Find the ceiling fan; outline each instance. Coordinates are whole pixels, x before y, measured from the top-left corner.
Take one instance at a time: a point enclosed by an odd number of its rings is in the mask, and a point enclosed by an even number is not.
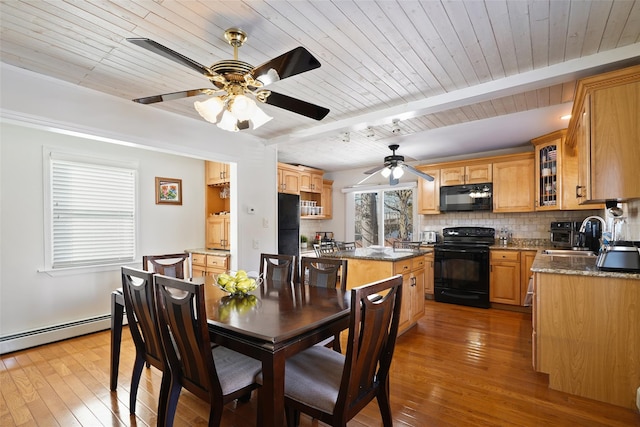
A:
[[[149,104],[200,95],[213,95],[204,102],[195,101],[195,107],[202,117],[226,130],[235,131],[249,128],[250,122],[254,129],[272,119],[258,108],[254,100],[271,105],[320,121],[329,113],[329,109],[265,89],[265,85],[320,67],[320,63],[305,47],[298,47],[256,67],[238,59],[238,50],[247,39],[247,34],[238,28],[230,28],[225,31],[225,38],[234,49],[234,59],[221,60],[207,67],[148,38],[126,38],[129,42],[174,61],[204,75],[213,84],[214,88],[194,89],[139,98],[132,101],[144,104]]]
[[[384,157],[384,164],[363,172],[368,175],[372,175],[380,171],[382,176],[389,179],[389,185],[395,185],[399,183],[399,178],[403,175],[405,170],[428,181],[434,181],[433,177],[420,171],[412,166],[404,163],[404,156],[398,155],[397,156],[396,151],[399,147],[397,144],[388,145],[394,154]],[[359,184],[365,181],[363,179]]]

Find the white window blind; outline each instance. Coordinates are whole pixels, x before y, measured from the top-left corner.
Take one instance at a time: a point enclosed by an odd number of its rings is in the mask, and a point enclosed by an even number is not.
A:
[[[51,159],[52,247],[52,268],[59,268],[107,264],[122,262],[130,262],[135,259],[136,223],[135,213],[136,199],[136,171],[132,169],[55,159]]]

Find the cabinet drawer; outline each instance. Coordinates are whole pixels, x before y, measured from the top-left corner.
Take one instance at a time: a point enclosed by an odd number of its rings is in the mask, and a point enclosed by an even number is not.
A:
[[[214,268],[226,270],[227,268],[227,257],[223,256],[207,255],[206,265],[210,268]]]
[[[490,250],[490,257],[491,261],[509,261],[520,262],[520,252],[516,250]]]
[[[411,271],[412,265],[412,259],[410,258],[408,259],[394,262],[394,274],[403,274],[408,273]]]
[[[202,254],[192,253],[192,263],[193,265],[206,266],[206,255]]]
[[[412,270],[419,270],[424,268],[426,263],[426,261],[425,256],[420,256],[412,259]]]

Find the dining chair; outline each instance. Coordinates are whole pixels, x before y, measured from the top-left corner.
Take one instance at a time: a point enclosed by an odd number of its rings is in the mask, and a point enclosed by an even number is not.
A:
[[[397,240],[393,242],[393,249],[394,251],[400,249],[400,250],[405,249],[412,250],[416,251],[420,249],[422,242],[418,241],[415,242],[411,241],[403,241]]]
[[[347,349],[345,356],[322,346],[313,346],[287,359],[285,367],[285,404],[287,412],[287,423],[289,427],[298,426],[301,411],[329,425],[343,427],[372,400],[376,398],[382,416],[383,426],[392,427],[392,419],[389,396],[389,372],[397,336],[402,298],[402,275],[397,275],[392,277],[351,289],[351,314]],[[370,296],[383,294],[381,298],[373,300]]]
[[[346,291],[347,269],[348,263],[347,259],[302,257],[301,259],[300,278],[300,283],[311,286],[331,288],[339,288]],[[333,338],[329,338],[321,342],[319,345],[327,346],[338,352],[341,352],[340,334],[338,333]]]
[[[322,257],[323,255],[332,254],[336,252],[338,248],[337,247],[334,242],[325,242],[323,243],[317,244],[313,244],[314,250],[316,254],[317,257]]]
[[[158,274],[183,279],[191,276],[188,265],[189,255],[188,253],[178,253],[174,254],[154,255],[143,256],[143,269],[147,271],[151,271]]]
[[[262,253],[260,259],[260,273],[266,282],[273,283],[290,283],[298,280],[298,268],[295,255],[271,254]]]
[[[157,303],[159,329],[171,376],[170,384],[163,416],[164,426],[172,426],[181,390],[184,388],[210,404],[209,426],[220,426],[224,405],[236,399],[246,398],[258,385],[254,379],[261,369],[261,362],[222,346],[211,347],[205,304],[204,289],[205,285],[161,275],[154,275],[154,285]]]
[[[153,281],[154,273],[126,267],[121,267],[122,286],[126,314],[131,334],[135,347],[136,352],[131,382],[129,409],[131,414],[135,414],[137,393],[142,371],[145,363],[152,365],[163,372],[159,399],[158,411],[159,423],[162,419],[160,415],[165,413],[162,406],[167,400],[170,378],[167,371],[157,318]]]

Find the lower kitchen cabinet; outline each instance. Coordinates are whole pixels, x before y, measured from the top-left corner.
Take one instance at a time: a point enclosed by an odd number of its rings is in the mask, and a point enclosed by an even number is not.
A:
[[[434,295],[434,252],[425,255],[425,265],[424,269],[425,283],[425,295],[432,299]]]
[[[225,255],[206,254],[198,253],[191,253],[192,263],[192,277],[213,276],[226,272],[228,270],[229,262],[229,256]]]
[[[521,294],[520,289],[521,274],[520,265],[520,252],[513,250],[490,250],[490,302],[516,305],[520,305]]]

